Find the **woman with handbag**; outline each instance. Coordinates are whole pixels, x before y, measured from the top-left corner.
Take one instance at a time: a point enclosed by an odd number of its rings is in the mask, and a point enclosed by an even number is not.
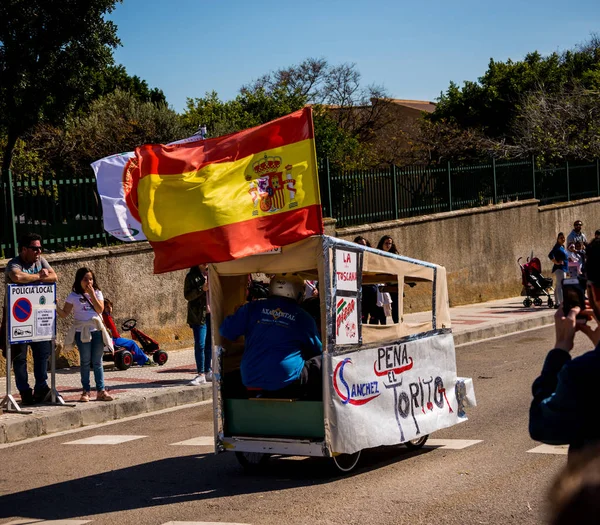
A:
[[[92,270],[84,267],[77,270],[72,291],[66,299],[64,308],[57,307],[57,313],[62,319],[73,313],[74,321],[65,338],[65,345],[73,344],[74,340],[80,355],[80,368],[83,391],[79,400],[81,402],[88,402],[90,398],[90,364],[93,369],[98,401],[110,401],[114,399],[105,391],[104,380],[103,357],[104,345],[113,351],[113,345],[111,337],[104,325],[101,317],[104,307],[104,299]]]

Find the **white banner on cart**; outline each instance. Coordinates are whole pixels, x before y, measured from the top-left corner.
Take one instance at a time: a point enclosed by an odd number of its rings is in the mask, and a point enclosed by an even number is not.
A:
[[[358,253],[339,249],[336,249],[335,270],[337,290],[341,290],[353,292],[357,292],[358,290],[357,269]]]
[[[330,435],[332,451],[340,453],[351,453],[368,448],[405,442],[467,420],[466,416],[458,404],[455,389],[457,382],[453,336],[449,333],[441,333],[391,345],[372,348],[330,357],[332,374],[330,391],[331,397],[330,428],[335,429]]]
[[[337,344],[359,344],[358,319],[358,302],[356,298],[343,296],[336,296],[336,335],[335,339]]]

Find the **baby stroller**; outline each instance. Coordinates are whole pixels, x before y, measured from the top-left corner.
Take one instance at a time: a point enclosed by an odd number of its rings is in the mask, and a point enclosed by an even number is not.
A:
[[[159,365],[164,365],[168,359],[168,354],[159,348],[159,343],[137,328],[135,319],[129,319],[122,323],[122,331],[131,331],[132,339],[138,342],[141,348],[146,355],[150,357]],[[115,346],[115,352],[114,359],[116,367],[121,370],[127,370],[133,363],[133,356],[128,350]]]
[[[552,278],[545,278],[541,272],[541,263],[539,259],[535,257],[528,259],[524,265],[520,263],[522,256],[517,261],[521,269],[522,281],[526,298],[523,301],[523,305],[528,308],[532,305],[538,306],[542,306],[543,302],[542,297],[547,296],[547,305],[550,309],[554,307],[554,302],[551,294],[554,292]]]

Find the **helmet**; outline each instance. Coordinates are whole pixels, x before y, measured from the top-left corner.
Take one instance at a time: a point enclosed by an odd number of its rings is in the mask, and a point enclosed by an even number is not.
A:
[[[298,276],[293,274],[276,274],[271,279],[269,287],[269,295],[274,296],[286,297],[299,302],[303,299],[305,286],[304,284],[304,280]]]

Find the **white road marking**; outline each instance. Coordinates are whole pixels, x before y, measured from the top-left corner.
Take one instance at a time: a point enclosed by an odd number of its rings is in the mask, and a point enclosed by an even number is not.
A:
[[[134,435],[97,435],[91,437],[69,442],[63,444],[70,445],[115,445],[147,437],[148,436]]]
[[[568,455],[568,445],[559,445],[555,446],[546,444],[543,444],[539,446],[527,451],[529,453],[551,454],[560,455]]]
[[[190,446],[214,446],[214,436],[201,436],[195,438],[171,444],[171,445]]]
[[[49,439],[80,432],[91,430],[125,422],[172,412],[204,405],[212,404],[212,399],[193,403],[192,403],[141,414],[124,418],[105,422],[49,434],[5,444],[0,444],[0,449],[9,448],[43,440]]]
[[[456,450],[460,450],[482,442],[482,440],[474,440],[452,439],[429,439],[424,446],[424,448],[436,448]]]
[[[49,523],[53,525],[84,525],[87,523],[91,523],[91,520],[39,520],[36,518],[27,518],[10,521],[3,525],[33,525],[35,522],[35,525],[43,525]]]

